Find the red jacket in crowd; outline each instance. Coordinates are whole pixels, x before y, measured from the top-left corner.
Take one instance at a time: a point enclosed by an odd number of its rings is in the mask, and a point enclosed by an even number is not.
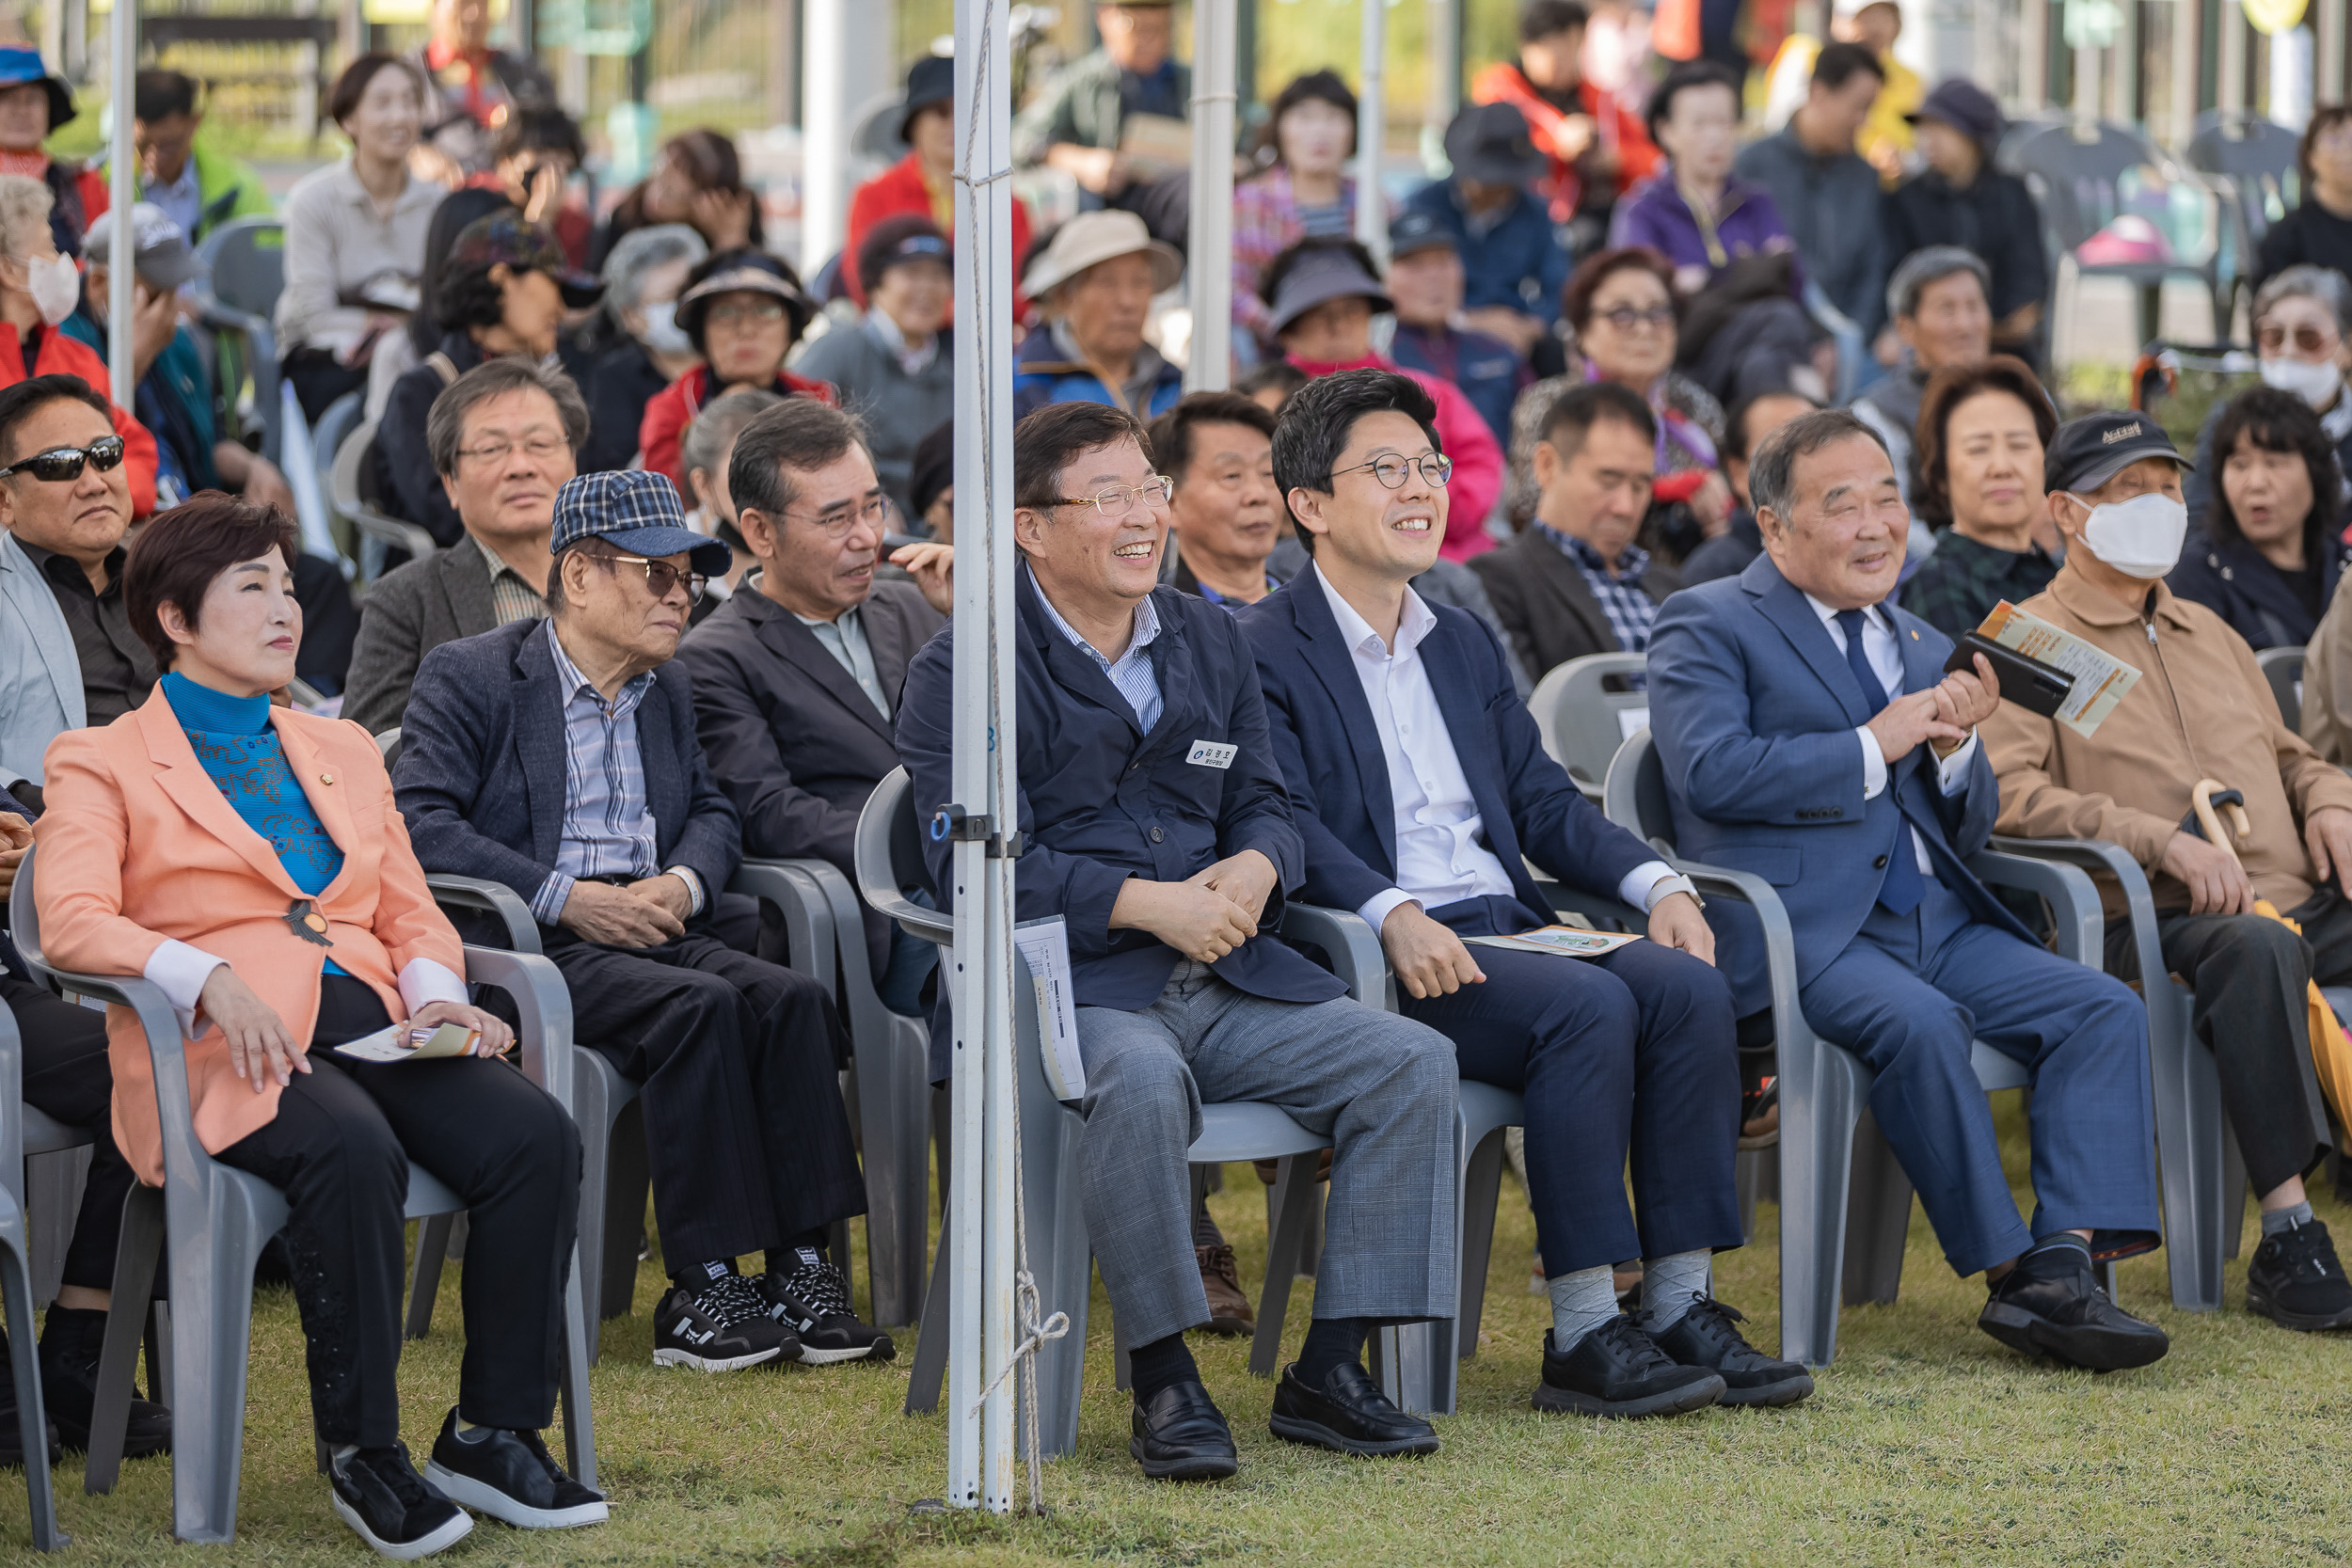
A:
[[[899,162],[860,186],[851,199],[840,272],[843,287],[862,310],[866,305],[863,284],[857,275],[856,253],[872,227],[889,217],[905,214],[929,217],[952,238],[951,210],[943,213],[942,204],[935,203],[915,153],[910,152]],[[1031,238],[1030,219],[1024,202],[1017,197],[1010,198],[1011,262],[1016,281]],[[1025,302],[1016,287],[1012,320],[1021,321],[1025,313]]]
[[[1584,175],[1576,163],[1554,150],[1570,117],[1534,88],[1515,63],[1505,62],[1487,67],[1472,83],[1472,99],[1478,103],[1507,103],[1518,108],[1527,120],[1535,145],[1550,158],[1551,169],[1538,189],[1549,203],[1549,214],[1554,222],[1565,222],[1575,214],[1584,197]],[[1589,147],[1615,150],[1619,160],[1613,189],[1599,205],[1606,206],[1657,170],[1663,155],[1650,139],[1642,121],[1614,96],[1585,80],[1577,88],[1581,112],[1595,122]]]
[[[103,397],[111,385],[107,363],[94,349],[56,328],[41,329],[31,372],[25,369],[19,337],[13,330],[0,330],[0,387],[11,386],[32,374],[67,374],[78,377]],[[135,418],[109,402],[109,412],[116,433],[123,439],[133,516],[141,518],[152,513],[155,505],[158,453],[154,437]]]
[[[647,402],[641,425],[640,441],[644,468],[666,475],[677,487],[687,506],[695,504],[682,467],[682,436],[702,405],[713,396],[709,366],[698,365]],[[781,395],[811,397],[828,405],[838,405],[838,395],[832,384],[780,372],[772,388]]]

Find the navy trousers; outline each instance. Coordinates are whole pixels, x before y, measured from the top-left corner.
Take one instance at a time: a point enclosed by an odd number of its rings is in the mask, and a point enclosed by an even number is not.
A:
[[[2119,981],[1971,919],[1956,895],[1930,877],[1919,908],[1900,917],[1875,907],[1855,940],[1800,993],[1804,1015],[1820,1037],[1851,1052],[1876,1073],[1869,1108],[1918,1194],[1952,1268],[1964,1276],[2014,1258],[2037,1240],[2068,1229],[2090,1229],[2094,1254],[2105,1259],[2152,1250],[2159,1242],[2146,1013],[2138,998]],[[2030,1074],[2031,1180],[2038,1203],[2029,1227],[2021,1218],[2002,1169],[1989,1106],[1970,1063],[1975,1038],[2021,1063]]]
[[[1441,997],[1399,1000],[1405,1015],[1442,1032],[1455,1046],[1461,1078],[1520,1092],[1525,1098],[1527,1174],[1543,1264],[1550,1275],[1632,1259],[1742,1244],[1733,1174],[1740,1094],[1730,988],[1715,969],[1688,955],[1644,940],[1596,961],[1475,945],[1470,951],[1487,978]],[[1445,906],[1432,915],[1465,937],[1523,929],[1533,924],[1514,900],[1495,897]],[[1626,1193],[1629,1155],[1633,1203]]]

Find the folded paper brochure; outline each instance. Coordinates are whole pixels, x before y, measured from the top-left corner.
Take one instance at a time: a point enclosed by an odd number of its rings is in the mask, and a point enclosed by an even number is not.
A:
[[[2074,688],[2053,716],[2088,739],[2138,680],[2140,672],[2080,638],[2024,611],[2004,599],[1977,629],[1984,636],[2025,656],[2056,668],[2074,677]]]

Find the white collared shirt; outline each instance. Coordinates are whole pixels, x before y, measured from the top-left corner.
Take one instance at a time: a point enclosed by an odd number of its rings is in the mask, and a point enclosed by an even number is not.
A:
[[[1162,713],[1163,700],[1149,649],[1161,631],[1155,606],[1148,594],[1135,605],[1132,635],[1126,648],[1116,661],[1106,657],[1064,618],[1040,586],[1037,594],[1050,620],[1070,642],[1100,666],[1134,711],[1140,730],[1148,736]]]
[[[1485,828],[1419,649],[1438,621],[1419,595],[1406,587],[1393,650],[1318,572],[1312,575],[1325,594],[1347,646],[1378,733],[1391,787],[1398,885],[1375,895],[1356,911],[1376,931],[1399,903],[1416,902],[1426,911],[1476,896],[1518,897],[1507,867],[1481,841]],[[1655,884],[1674,875],[1664,861],[1648,861],[1620,882],[1619,896],[1632,907],[1647,909]]]
[[[1864,610],[1864,654],[1890,701],[1906,690],[1900,647],[1890,615],[1882,604]],[[1977,731],[1972,729],[1967,740],[1937,763],[1937,782],[1941,792],[1948,797],[1963,788],[1978,742]],[[1863,750],[1865,800],[1875,800],[1888,785],[1888,767],[1878,741],[1866,724],[1855,729]],[[1805,600],[1820,618],[1842,659],[1847,641],[1836,619],[1838,611],[1807,593]],[[1914,828],[1912,834],[1918,867],[1925,875],[1935,875],[1925,844]]]

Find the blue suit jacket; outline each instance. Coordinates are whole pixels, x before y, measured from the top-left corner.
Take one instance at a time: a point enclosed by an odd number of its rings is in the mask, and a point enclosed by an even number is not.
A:
[[[1152,592],[1162,631],[1150,649],[1164,709],[1148,736],[1104,669],[1051,625],[1025,564],[1015,573],[1019,620],[1016,663],[1019,823],[1024,847],[1016,868],[1016,911],[1021,921],[1059,915],[1066,920],[1076,1004],[1140,1011],[1160,996],[1180,955],[1146,931],[1109,928],[1111,910],[1129,877],[1179,882],[1221,859],[1252,847],[1267,855],[1280,874],[1260,919],[1261,933],[1214,965],[1218,975],[1242,990],[1279,1001],[1321,1002],[1344,993],[1340,981],[1275,938],[1286,892],[1300,881],[1303,850],[1266,734],[1265,715],[1247,644],[1228,611],[1164,585]],[[909,667],[897,724],[898,747],[912,775],[915,806],[924,818],[951,800],[953,627],[931,639]],[[941,909],[951,908],[950,847],[923,835]],[[1197,739],[1234,745],[1238,753],[1224,770],[1186,762]]]
[[[1396,884],[1397,857],[1391,780],[1375,722],[1318,574],[1311,567],[1236,617],[1255,653],[1272,737],[1306,845],[1306,877],[1301,892],[1310,902],[1354,910]],[[1517,692],[1501,646],[1490,628],[1461,609],[1431,604],[1437,624],[1419,650],[1483,823],[1485,845],[1503,863],[1527,918],[1541,926],[1557,918],[1525,869],[1522,855],[1567,884],[1613,898],[1625,875],[1657,856],[1631,834],[1606,820],[1543,750],[1537,727]],[[1499,926],[1491,910],[1469,917],[1465,934],[1491,934]]]
[[[395,797],[424,870],[485,878],[506,884],[528,903],[555,869],[567,784],[562,690],[542,620],[532,619],[442,644],[427,653],[419,667],[403,722],[401,751],[392,771]],[[724,889],[740,859],[741,822],[714,781],[697,738],[690,678],[675,659],[654,671],[655,683],[634,713],[647,803],[655,820],[658,864],[690,866],[703,882],[707,911]]]
[[[1647,652],[1651,729],[1663,764],[1679,852],[1689,858],[1756,874],[1776,887],[1792,925],[1799,985],[1808,983],[1850,944],[1875,903],[1893,853],[1911,853],[1897,792],[1933,803],[1919,825],[1939,879],[1962,899],[1976,919],[2032,939],[1963,863],[1987,844],[1999,808],[1997,783],[1980,744],[1972,759],[1965,788],[1947,798],[1936,784],[1932,750],[1918,747],[1889,769],[1888,788],[1865,802],[1863,756],[1853,730],[1874,717],[1845,657],[1805,597],[1763,555],[1739,576],[1683,590],[1664,601]],[[1714,905],[1721,962],[1743,1016],[1769,1004],[1761,930],[1747,909],[1725,900]],[[1905,690],[1920,690],[1940,681],[1952,641],[1931,626],[1888,603],[1903,655]]]

